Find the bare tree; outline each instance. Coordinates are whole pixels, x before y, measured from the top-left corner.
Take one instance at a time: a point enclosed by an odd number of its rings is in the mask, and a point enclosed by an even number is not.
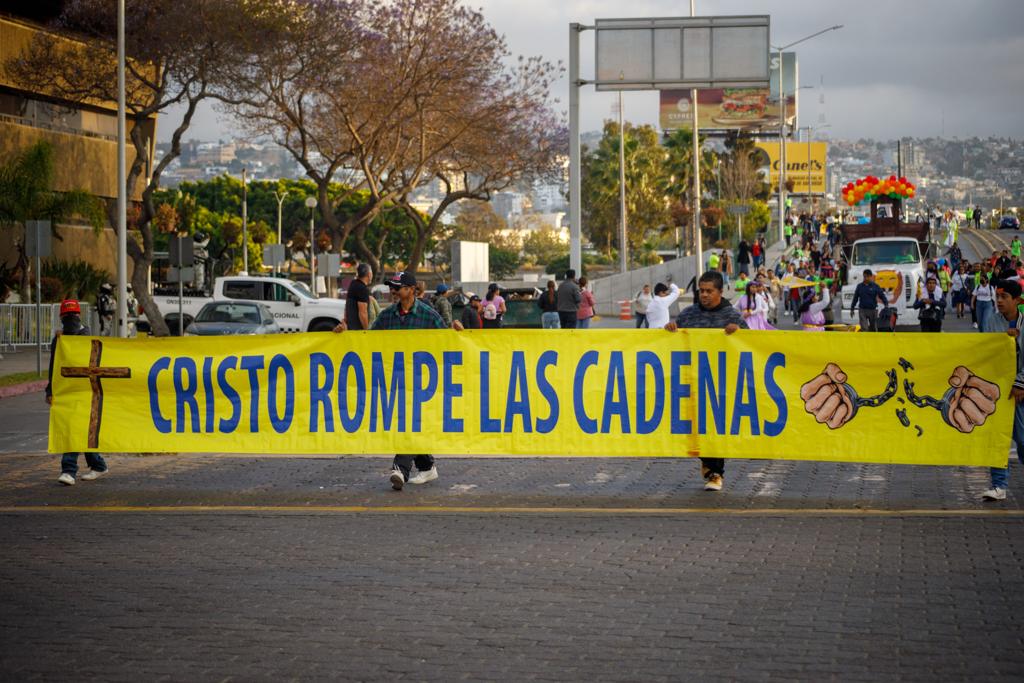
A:
[[[130,196],[142,184],[141,210],[137,222],[138,234],[129,234],[126,247],[134,265],[131,281],[155,334],[164,336],[170,332],[149,293],[147,276],[153,257],[153,232],[151,223],[157,213],[152,194],[159,187],[161,175],[181,151],[180,140],[189,127],[200,103],[213,95],[213,85],[229,64],[239,59],[237,40],[241,32],[253,30],[248,18],[255,3],[250,0],[126,0],[126,111],[130,120],[129,139],[133,155],[125,182]],[[40,31],[19,56],[4,64],[4,69],[17,80],[37,91],[75,102],[116,101],[116,3],[100,0],[74,0],[66,4],[54,32],[86,39],[74,40]],[[169,149],[148,168],[154,145],[155,117],[159,114],[172,128]],[[116,230],[116,201],[107,202],[110,222]],[[246,43],[257,45],[261,41],[251,37]],[[172,118],[170,112],[181,112]]]

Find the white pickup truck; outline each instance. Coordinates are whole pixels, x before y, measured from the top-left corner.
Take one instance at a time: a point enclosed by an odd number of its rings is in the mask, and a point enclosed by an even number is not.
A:
[[[212,301],[237,300],[263,303],[269,308],[282,332],[315,332],[332,330],[344,317],[345,302],[335,298],[314,298],[307,289],[288,280],[277,278],[239,275],[218,277],[215,281],[213,297],[187,296],[182,299],[182,314],[184,328],[189,325],[204,305]],[[179,298],[175,295],[154,294],[153,298],[164,317],[173,334],[177,335],[178,325]],[[144,316],[140,321],[140,327],[144,328],[146,324]]]
[[[924,268],[919,244],[916,239],[904,237],[876,237],[855,240],[850,251],[848,284],[842,288],[842,321],[847,324],[857,324],[858,314],[850,315],[854,291],[863,278],[863,271],[869,268],[873,273],[877,284],[888,294],[889,305],[897,311],[897,326],[918,325],[916,313],[912,308],[919,286],[923,288]]]

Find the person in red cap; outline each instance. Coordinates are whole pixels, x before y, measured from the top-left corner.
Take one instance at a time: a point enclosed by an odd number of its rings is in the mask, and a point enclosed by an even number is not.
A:
[[[62,329],[56,333],[51,343],[49,367],[49,381],[45,388],[46,402],[51,405],[53,401],[52,387],[53,368],[58,338],[62,334],[86,336],[90,334],[89,328],[81,322],[81,310],[79,302],[73,299],[67,299],[61,302],[60,317]],[[68,486],[75,485],[78,468],[78,452],[64,453],[61,462],[61,474],[58,479],[60,483]],[[108,469],[106,462],[100,454],[86,452],[85,456],[86,462],[90,470],[81,476],[81,480],[94,480],[107,473]]]

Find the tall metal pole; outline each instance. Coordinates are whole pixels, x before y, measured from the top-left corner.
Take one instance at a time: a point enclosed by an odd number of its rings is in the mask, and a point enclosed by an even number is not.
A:
[[[812,131],[811,127],[807,127],[806,131],[807,133],[807,190],[808,202],[812,213],[815,213],[813,203],[812,205],[811,184],[811,136]]]
[[[314,208],[310,206],[310,235],[309,256],[308,260],[310,269],[310,277],[311,293],[315,299],[318,295],[316,287],[316,277],[314,265],[315,242],[314,225]]]
[[[248,253],[247,230],[247,193],[246,170],[244,167],[242,170],[243,195],[242,202],[242,228],[243,272],[248,275]]]
[[[780,241],[784,241],[785,203],[785,184],[786,168],[785,145],[786,105],[783,72],[783,53],[781,47],[778,51],[779,95],[780,118],[779,133],[779,163],[778,214],[778,237]]]
[[[693,213],[696,256],[696,266],[695,273],[698,278],[703,272],[701,223],[700,190],[700,153],[698,115],[698,89],[691,89],[693,144]],[[690,16],[695,18],[695,0],[690,0]]]
[[[37,363],[37,376],[42,377],[42,317],[41,294],[41,221],[35,221],[36,241],[35,273],[36,275],[36,329]]]
[[[619,153],[619,188],[620,210],[620,271],[624,273],[628,271],[627,213],[625,194],[624,146],[625,142],[624,131],[623,96],[620,89],[618,96],[620,138]]]
[[[177,249],[178,257],[177,261],[178,281],[178,330],[179,336],[183,336],[183,279],[183,240],[180,234],[173,239],[177,240]]]
[[[570,160],[569,177],[570,267],[579,275],[582,271],[581,236],[581,166],[579,92],[580,87],[579,34],[582,29],[579,23],[571,23],[569,27],[569,150]]]
[[[125,0],[118,0],[117,37],[118,64],[117,69],[118,110],[117,115],[117,275],[117,336],[123,338],[128,337],[127,278],[127,235],[126,216],[127,198],[126,175],[126,110],[125,77]]]
[[[274,194],[278,204],[277,227],[277,235],[278,245],[282,244],[282,208],[283,202],[288,193],[285,191],[279,196],[275,190]],[[275,260],[274,267],[274,274],[275,276],[279,274],[279,263]]]

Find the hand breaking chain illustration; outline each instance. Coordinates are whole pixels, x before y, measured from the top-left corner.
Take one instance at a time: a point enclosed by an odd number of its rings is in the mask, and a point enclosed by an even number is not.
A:
[[[982,378],[963,366],[958,366],[948,380],[950,387],[941,399],[918,395],[914,390],[915,383],[904,378],[903,386],[908,402],[919,408],[934,408],[940,411],[945,422],[962,433],[970,433],[975,427],[983,425],[987,418],[995,413],[1000,394],[998,385]],[[894,368],[886,372],[889,381],[884,391],[876,396],[861,398],[847,382],[848,377],[836,363],[829,363],[819,375],[802,385],[800,393],[806,411],[815,417],[818,423],[825,424],[831,429],[837,429],[851,421],[860,407],[878,407],[890,400],[897,391],[897,374]],[[904,409],[903,415],[897,414],[904,426],[910,426]],[[902,359],[900,366],[906,371],[914,367]]]
[[[875,396],[861,398],[847,382],[847,376],[837,364],[828,363],[821,374],[802,385],[800,394],[805,403],[805,410],[814,416],[818,423],[826,424],[830,429],[837,429],[853,419],[860,407],[877,407],[885,403],[895,395],[897,387],[897,375],[895,369],[890,369],[886,373],[889,380],[884,392]]]
[[[999,386],[976,375],[964,366],[957,366],[948,380],[950,387],[940,400],[927,396],[920,396],[914,392],[915,384],[907,379],[904,380],[904,389],[909,401],[917,407],[930,407],[940,410],[944,421],[962,433],[969,433],[977,426],[981,426],[996,410],[996,404],[1001,394]]]

